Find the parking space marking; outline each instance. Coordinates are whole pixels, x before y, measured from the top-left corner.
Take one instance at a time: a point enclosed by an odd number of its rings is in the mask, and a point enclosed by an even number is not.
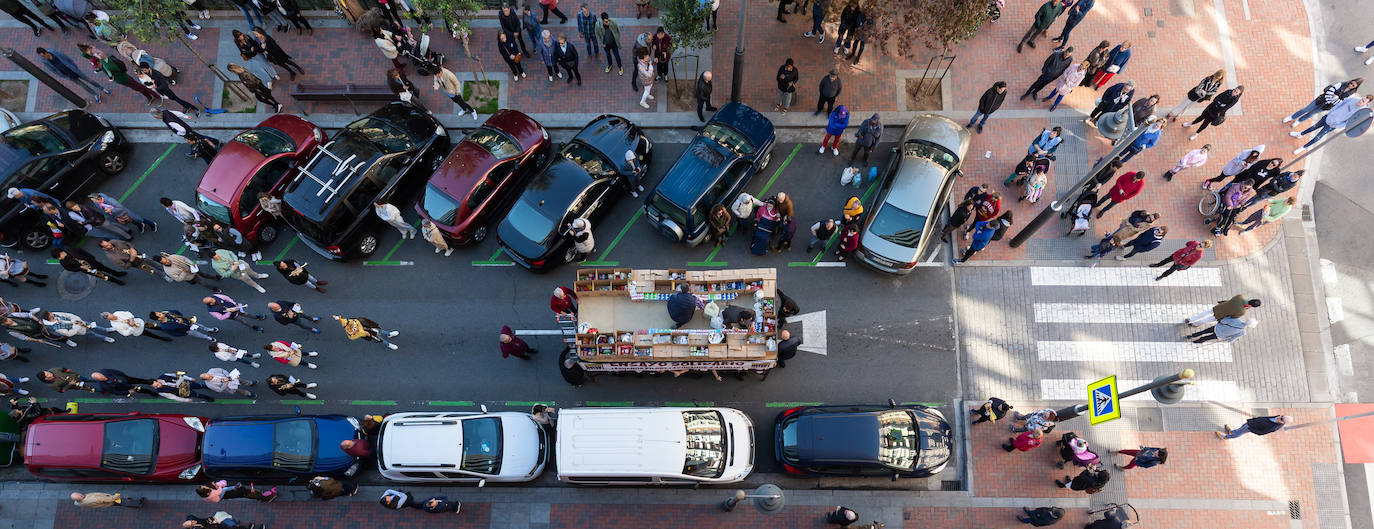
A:
[[[256,264],[263,265],[267,265],[283,259],[289,250],[291,250],[299,240],[299,235],[293,235],[292,239],[288,242],[284,248],[276,255],[274,259],[270,261],[266,260],[260,260],[256,261]]]
[[[800,150],[803,144],[797,144],[793,150],[766,183],[764,187],[758,192],[757,196],[764,196],[796,155]],[[714,258],[724,246],[719,244],[713,248],[704,261],[692,261],[688,263],[688,267],[723,267],[729,263],[714,261]],[[734,234],[737,223],[731,227],[726,237]]]
[[[787,408],[807,406],[818,406],[824,404],[820,402],[767,402],[764,407],[771,408]]]
[[[397,402],[393,400],[352,400],[348,402],[350,405],[385,406],[393,406],[397,405]]]
[[[412,266],[416,264],[412,261],[364,261],[363,266]]]
[[[628,231],[643,214],[643,209],[639,208],[628,222],[622,228],[615,238],[611,242],[601,253],[595,261],[591,261],[583,262],[582,265],[587,266],[594,266],[611,267],[619,265],[619,261],[605,261],[606,258]]]
[[[511,261],[498,261],[496,260],[503,251],[499,244],[498,246],[490,258],[484,261],[473,261],[472,266],[512,266],[515,264]]]
[[[809,262],[792,262],[788,263],[788,267],[845,267],[844,262],[834,261],[821,262],[821,258],[825,256],[840,239],[840,235],[838,232],[831,236],[825,243],[822,250]],[[879,180],[875,179],[869,186],[865,193],[860,197],[861,203],[865,203],[868,208],[867,200],[877,186]]]
[[[300,399],[285,399],[279,402],[284,405],[299,405],[303,404],[308,405],[322,405],[326,403],[320,400]]]
[[[728,262],[717,262],[709,260],[714,256],[714,251],[711,256],[708,256],[708,261],[693,261],[686,263],[690,267],[723,267],[728,266]]]
[[[121,202],[125,201],[141,184],[145,180],[148,175],[152,173],[169,154],[176,148],[177,144],[170,144],[164,153],[156,159],[145,171],[118,199]]]

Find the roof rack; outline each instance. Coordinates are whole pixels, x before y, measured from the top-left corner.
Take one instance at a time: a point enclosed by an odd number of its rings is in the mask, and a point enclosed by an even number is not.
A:
[[[345,159],[330,151],[329,147],[335,142],[331,141],[320,148],[310,163],[298,167],[299,172],[322,187],[314,195],[318,197],[328,192],[327,196],[321,206],[322,210],[342,190],[346,187],[353,177],[368,162],[364,159],[351,167],[348,165],[358,156],[354,154]],[[309,170],[322,155],[329,156],[338,163],[326,181]]]

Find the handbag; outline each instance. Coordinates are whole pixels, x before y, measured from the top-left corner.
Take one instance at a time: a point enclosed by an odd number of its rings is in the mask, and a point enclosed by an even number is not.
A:
[[[1211,126],[1218,126],[1225,122],[1226,114],[1219,114],[1211,120]]]

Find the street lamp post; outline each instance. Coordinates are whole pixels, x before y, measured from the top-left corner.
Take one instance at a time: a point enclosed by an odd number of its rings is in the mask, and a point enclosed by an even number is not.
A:
[[[1374,110],[1369,107],[1365,107],[1360,109],[1352,116],[1343,132],[1344,135],[1351,138],[1356,138],[1361,136],[1366,133],[1374,122]],[[1336,139],[1338,135],[1332,135],[1280,168],[1280,172],[1284,171]]]
[[[737,30],[737,42],[733,62],[731,82],[731,93],[730,98],[731,102],[739,102],[741,97],[744,63],[744,36],[747,6],[748,0],[740,0],[739,5],[739,22]]]
[[[1120,392],[1117,396],[1119,400],[1147,391],[1151,392],[1155,400],[1163,404],[1173,404],[1182,400],[1184,387],[1190,383],[1195,373],[1190,369],[1186,369],[1174,375],[1160,376],[1150,383]],[[1060,422],[1077,417],[1088,410],[1089,404],[1075,404],[1055,411],[1056,420]]]
[[[778,486],[770,484],[763,484],[750,494],[738,489],[733,496],[723,501],[719,506],[723,511],[730,512],[742,501],[746,499],[753,499],[755,507],[765,514],[777,514],[783,508],[785,501],[782,491]]]
[[[42,83],[79,108],[85,108],[89,105],[86,100],[58,81],[42,69],[35,65],[25,57],[10,47],[2,47],[0,51],[1,55],[8,59]]]

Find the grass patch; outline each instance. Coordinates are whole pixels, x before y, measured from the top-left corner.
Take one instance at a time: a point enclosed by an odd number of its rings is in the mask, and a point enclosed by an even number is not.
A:
[[[495,80],[489,80],[484,83],[477,81],[464,81],[463,86],[463,98],[480,114],[494,114],[499,108],[499,88],[500,82]],[[487,86],[478,86],[483,84]],[[481,93],[474,93],[476,91]]]
[[[251,97],[246,101],[242,99],[232,92],[227,86],[222,91],[222,103],[227,113],[252,113],[256,112],[257,100]]]

